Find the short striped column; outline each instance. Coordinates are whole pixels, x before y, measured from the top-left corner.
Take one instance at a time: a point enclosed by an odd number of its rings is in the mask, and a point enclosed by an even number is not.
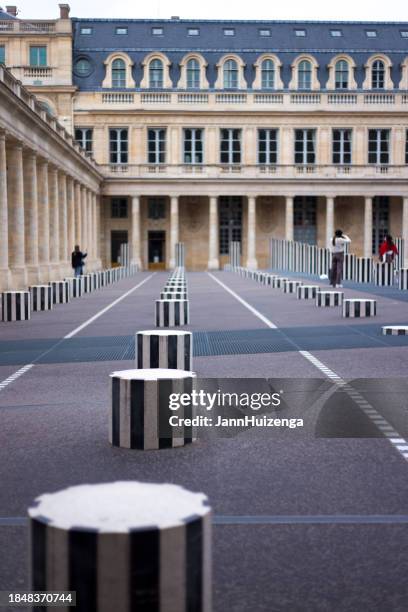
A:
[[[317,291],[316,296],[316,306],[321,307],[333,307],[342,305],[344,293],[336,291]]]
[[[359,298],[355,299],[344,299],[343,302],[342,312],[342,316],[346,318],[360,318],[371,317],[376,316],[376,310],[377,304],[376,300],[370,299],[364,299]]]
[[[34,285],[29,288],[31,298],[31,306],[33,311],[45,311],[53,309],[53,302],[52,287],[49,285]]]
[[[398,325],[391,325],[389,326],[383,326],[382,329],[382,333],[383,335],[404,336],[408,336],[408,326]]]
[[[140,369],[156,368],[173,369],[178,369],[188,371],[192,371],[192,356],[193,340],[191,332],[183,331],[171,331],[145,330],[137,333],[135,350],[136,358],[136,367]]]
[[[296,293],[298,287],[302,286],[302,281],[288,280],[283,285],[283,289],[284,293]]]
[[[170,292],[166,291],[160,293],[160,299],[163,300],[168,300],[172,299],[181,300],[186,300],[187,298],[187,293],[185,292]]]
[[[402,290],[408,290],[408,269],[406,268],[401,268],[399,271],[399,289]]]
[[[106,271],[105,269],[105,275],[106,283],[107,285],[112,283],[113,275],[112,271],[111,269],[107,269]]]
[[[89,274],[85,275],[82,275],[81,277],[83,284],[83,289],[84,293],[87,293],[92,292],[93,288],[92,280],[92,276]]]
[[[76,298],[81,297],[84,292],[84,286],[83,277],[79,276],[80,277],[68,277],[64,279],[64,280],[68,282],[70,286],[70,293],[72,298]]]
[[[110,375],[111,381],[111,402],[109,440],[112,445],[125,448],[144,450],[155,450],[174,447],[179,447],[192,442],[196,436],[192,423],[194,412],[191,403],[187,406],[173,406],[169,398],[174,394],[191,394],[195,372],[173,369],[153,368],[155,369],[137,369],[114,372]],[[173,422],[170,417],[177,417]]]
[[[2,321],[7,322],[27,320],[31,319],[31,297],[29,291],[7,291],[2,293]]]
[[[52,295],[53,303],[56,304],[68,303],[70,300],[70,283],[65,280],[61,281],[53,281],[49,283],[52,289]]]
[[[96,290],[100,288],[100,278],[98,273],[95,272],[90,274],[91,278],[91,283],[93,291],[94,290]]]
[[[194,611],[211,612],[211,509],[204,493],[193,493],[178,485],[127,481],[118,481],[113,483],[83,484],[39,496],[28,510],[30,537],[31,580],[30,589],[37,591],[76,591],[76,612],[126,612],[154,610],[164,612]],[[72,609],[61,604],[59,611]]]
[[[317,293],[320,289],[320,287],[316,285],[301,285],[297,287],[297,299],[302,300],[315,299]]]
[[[372,259],[365,257],[357,257],[355,260],[355,276],[354,281],[361,283],[368,283],[372,281]]]
[[[343,275],[343,279],[346,280],[355,280],[355,275],[356,257],[354,254],[346,253],[344,254]]]
[[[277,277],[276,279],[275,277],[274,288],[283,289],[285,283],[290,280],[289,278],[279,277]]]
[[[189,323],[189,304],[188,300],[173,300],[156,300],[156,327],[174,327],[186,325]]]
[[[378,286],[392,286],[394,282],[394,267],[392,263],[385,263],[377,262],[375,265],[375,284]]]

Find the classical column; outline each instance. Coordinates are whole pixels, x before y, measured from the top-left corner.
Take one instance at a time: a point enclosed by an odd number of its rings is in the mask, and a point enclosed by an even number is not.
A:
[[[97,193],[95,203],[96,201],[96,253],[97,261],[99,268],[102,264],[101,257],[101,206],[100,195]]]
[[[60,241],[60,261],[62,266],[66,267],[68,259],[68,253],[67,228],[68,230],[67,221],[67,178],[64,172],[60,171],[58,176],[59,198],[59,219]]]
[[[404,241],[404,268],[408,268],[408,196],[403,197],[402,221],[402,237]]]
[[[44,160],[39,160],[37,171],[38,201],[38,222],[39,244],[38,254],[39,256],[39,282],[48,282],[50,279],[50,237],[49,230],[50,224],[49,201],[48,161]]]
[[[79,182],[75,182],[75,232],[74,241],[75,245],[81,245],[82,241],[82,233],[81,229],[82,225],[81,212],[81,198],[82,200],[81,191],[81,186]]]
[[[141,261],[141,247],[140,224],[140,196],[132,196],[132,215],[131,238],[131,263],[138,266],[140,270],[142,266]]]
[[[212,195],[209,199],[209,244],[208,265],[208,269],[219,269],[218,246],[218,198]]]
[[[25,226],[24,203],[23,159],[23,146],[19,143],[12,143],[9,148],[7,181],[8,183],[8,200],[9,204],[8,213],[9,245],[9,264],[12,277],[12,288],[19,289],[25,288],[27,281],[27,277],[25,265]]]
[[[59,214],[59,200],[58,177],[58,169],[55,167],[51,167],[49,174],[49,230],[50,252],[51,271],[52,278],[57,279],[59,276],[60,247]]]
[[[252,196],[248,196],[248,203],[247,232],[247,260],[246,265],[248,268],[257,269],[256,248],[256,197]]]
[[[68,243],[67,247],[68,257],[72,252],[75,245],[75,195],[74,182],[71,177],[67,177],[67,220],[68,226],[67,237]]]
[[[329,248],[331,244],[334,233],[334,197],[328,195],[326,198],[326,247]]]
[[[81,186],[81,229],[82,227],[81,234],[81,241],[80,248],[82,252],[87,252],[88,248],[87,238],[88,240],[87,231],[88,226],[87,219],[87,191],[85,186]]]
[[[170,250],[169,267],[174,268],[176,264],[175,253],[176,244],[178,243],[179,239],[179,207],[178,196],[171,196],[170,209]]]
[[[6,137],[5,132],[1,131],[0,134],[0,291],[9,288],[10,284],[9,255],[8,222],[8,205],[7,182],[7,166],[6,143]]]
[[[87,189],[87,232],[88,254],[88,264],[91,264],[88,269],[93,269],[94,265],[94,248],[93,231],[92,208],[92,199],[93,195],[91,191]]]
[[[37,172],[37,156],[34,151],[30,151],[25,155],[23,163],[24,169],[24,201],[25,221],[26,255],[27,278],[28,284],[37,284],[39,280],[39,276],[38,263],[39,259],[38,212],[38,195]]]
[[[364,257],[372,257],[372,228],[373,226],[372,221],[373,201],[372,197],[365,197],[364,218]]]
[[[293,196],[286,196],[285,201],[285,240],[293,240],[294,236],[294,222],[293,217],[294,215],[293,211],[294,207],[294,200]]]

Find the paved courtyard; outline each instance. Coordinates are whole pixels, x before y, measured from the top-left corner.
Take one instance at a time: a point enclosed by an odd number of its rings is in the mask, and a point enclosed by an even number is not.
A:
[[[81,483],[134,479],[145,481],[176,483],[208,495],[214,511],[214,611],[240,612],[360,611],[397,612],[407,610],[408,536],[408,414],[403,385],[408,373],[408,338],[381,336],[381,324],[408,324],[408,303],[393,292],[379,291],[377,318],[343,320],[338,308],[316,308],[313,301],[298,301],[295,297],[226,272],[188,273],[191,324],[188,328],[194,333],[194,370],[202,377],[226,378],[259,377],[332,381],[334,376],[346,380],[373,379],[366,398],[398,434],[399,443],[392,443],[357,406],[327,410],[310,417],[307,388],[298,381],[297,414],[305,416],[305,433],[272,437],[249,430],[228,438],[200,438],[197,443],[182,448],[143,452],[112,448],[108,442],[109,373],[134,367],[134,332],[154,327],[154,304],[168,274],[143,272],[45,313],[34,313],[30,322],[0,323],[0,590],[24,589],[29,587],[26,509],[37,495]],[[373,297],[372,291],[345,287],[345,297]]]

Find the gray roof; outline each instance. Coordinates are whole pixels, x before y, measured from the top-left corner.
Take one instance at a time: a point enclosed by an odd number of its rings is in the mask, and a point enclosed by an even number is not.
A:
[[[6,20],[14,20],[18,18],[8,13],[0,7],[0,19],[1,21]]]
[[[364,65],[370,56],[379,52],[387,54],[393,63],[392,76],[395,87],[400,83],[400,63],[408,54],[408,38],[402,37],[401,32],[408,31],[408,22],[398,22],[255,21],[227,20],[167,20],[73,19],[74,39],[74,62],[79,57],[87,57],[91,60],[93,71],[88,77],[79,77],[74,74],[74,82],[80,89],[93,90],[100,88],[105,75],[104,61],[109,54],[118,50],[128,53],[134,63],[133,75],[138,85],[142,77],[141,63],[146,55],[152,51],[163,51],[172,63],[170,74],[175,87],[179,78],[179,63],[185,54],[191,51],[200,52],[208,61],[207,77],[212,88],[217,75],[215,65],[225,53],[232,52],[240,55],[246,64],[245,75],[249,88],[255,76],[253,64],[261,53],[272,52],[279,56],[282,63],[282,77],[286,88],[290,79],[290,65],[299,53],[306,52],[315,56],[319,64],[319,79],[323,88],[328,78],[327,65],[336,53],[345,52],[352,56],[356,64],[356,82],[360,88],[364,79]],[[127,26],[127,35],[116,35],[117,26]],[[152,35],[152,27],[163,27],[163,36]],[[92,35],[81,35],[81,27],[92,27]],[[199,36],[189,36],[188,28],[199,28]],[[226,36],[223,31],[227,28],[234,28],[235,36]],[[299,37],[294,34],[297,29],[304,29],[307,36]],[[342,35],[336,38],[331,35],[331,30],[340,30]],[[270,30],[270,36],[260,36],[260,30]],[[367,37],[367,31],[376,31],[376,38]]]

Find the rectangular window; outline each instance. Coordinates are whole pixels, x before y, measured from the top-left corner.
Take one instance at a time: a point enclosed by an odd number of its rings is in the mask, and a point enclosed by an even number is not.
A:
[[[221,196],[219,199],[219,251],[220,255],[228,255],[230,251],[230,246],[231,242],[237,242],[241,243],[242,239],[242,223],[243,209],[242,198],[237,196]]]
[[[197,28],[189,28],[188,31],[188,35],[191,36],[199,36],[200,32],[201,31]]]
[[[271,36],[271,32],[270,29],[260,29],[259,31],[259,35],[263,37],[267,37]]]
[[[75,128],[75,140],[84,150],[88,152],[92,152],[93,129],[89,128]]]
[[[111,198],[111,218],[128,218],[128,202],[126,198]]]
[[[340,30],[331,30],[330,33],[331,36],[334,37],[342,37],[342,31]]]
[[[128,33],[128,28],[126,27],[116,27],[115,33],[117,34],[115,35],[127,35]]]
[[[224,35],[227,36],[234,36],[235,34],[235,29],[231,28],[225,28],[224,31]]]
[[[152,128],[148,130],[148,164],[161,164],[165,163],[166,147],[166,130],[163,128]]]
[[[399,32],[401,33],[400,34],[402,38],[408,38],[408,30],[403,30]]]
[[[30,66],[35,67],[43,66],[47,66],[47,46],[30,46]]]
[[[152,30],[152,35],[157,36],[162,36],[164,32],[162,27],[153,27]]]
[[[154,220],[164,219],[166,216],[166,211],[165,200],[162,198],[149,198],[148,201],[148,218]]]
[[[344,165],[351,164],[352,158],[352,129],[334,129],[332,133],[332,154],[333,164],[342,164]]]
[[[278,160],[278,129],[258,129],[258,164],[276,164]]]
[[[314,164],[316,157],[315,148],[316,150],[316,131],[313,129],[299,129],[295,131],[295,164]]]
[[[184,149],[183,158],[185,164],[203,164],[203,129],[199,128],[185,128],[184,131]]]
[[[366,30],[366,36],[369,38],[373,38],[377,37],[377,31],[375,30]]]
[[[5,64],[5,47],[4,45],[0,45],[0,64]]]
[[[390,160],[390,129],[369,129],[368,154],[368,163],[381,165],[384,164],[388,164]]]
[[[128,164],[128,128],[110,128],[109,132],[110,152],[110,164]]]
[[[80,34],[83,35],[92,35],[92,27],[81,27],[80,30]]]
[[[237,164],[241,163],[241,129],[228,128],[230,129],[220,129],[220,164]]]
[[[298,37],[305,37],[306,35],[306,30],[304,29],[296,29],[295,32],[295,36]]]

